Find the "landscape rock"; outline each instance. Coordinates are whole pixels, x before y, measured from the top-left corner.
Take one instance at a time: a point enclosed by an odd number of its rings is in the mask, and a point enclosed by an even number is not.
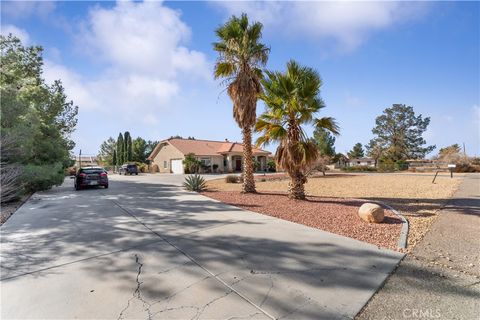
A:
[[[384,209],[380,206],[376,204],[372,203],[364,203],[359,209],[358,214],[361,219],[367,222],[372,223],[379,223],[383,221],[384,217]]]

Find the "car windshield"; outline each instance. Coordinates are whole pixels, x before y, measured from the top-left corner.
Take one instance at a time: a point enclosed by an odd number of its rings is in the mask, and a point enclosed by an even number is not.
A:
[[[86,169],[81,169],[80,173],[81,172],[87,174],[99,174],[106,171],[102,170],[104,169],[94,168],[90,168]]]

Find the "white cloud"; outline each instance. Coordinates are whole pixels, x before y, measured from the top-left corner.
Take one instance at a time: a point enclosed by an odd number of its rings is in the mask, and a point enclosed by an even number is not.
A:
[[[48,16],[55,8],[56,6],[55,2],[51,1],[2,1],[2,13],[6,16],[10,18],[17,19],[25,19],[29,18],[34,15],[44,18]]]
[[[1,31],[1,35],[7,36],[11,34],[19,38],[21,41],[23,45],[28,45],[30,41],[30,39],[28,33],[23,29],[21,29],[13,25],[3,25],[0,27]]]
[[[104,8],[97,5],[90,10],[87,20],[82,23],[81,31],[75,39],[79,48],[96,62],[97,74],[88,78],[60,64],[49,61],[45,64],[45,74],[48,81],[60,78],[64,84],[69,98],[83,110],[94,110],[117,120],[128,121],[135,117],[148,125],[155,125],[158,121],[157,117],[162,111],[172,107],[172,100],[180,95],[185,81],[205,81],[211,78],[210,66],[204,54],[187,48],[186,44],[192,34],[189,28],[181,19],[180,13],[164,6],[161,2],[128,2],[120,1],[112,8]]]
[[[372,2],[322,1],[315,1],[281,2],[277,1],[255,2],[251,1],[245,2],[227,1],[229,2],[214,2],[221,7],[228,15],[246,13],[254,20],[262,22],[267,29],[283,30],[281,34],[289,34],[296,37],[307,37],[315,39],[329,38],[334,39],[342,50],[350,50],[354,49],[364,42],[372,32],[400,23],[411,20],[423,15],[428,5],[424,3],[381,1]]]

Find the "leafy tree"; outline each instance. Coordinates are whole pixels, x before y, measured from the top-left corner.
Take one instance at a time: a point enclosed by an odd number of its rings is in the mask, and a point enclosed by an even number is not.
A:
[[[155,140],[155,141],[148,140],[146,144],[146,148],[145,153],[147,158],[149,157],[157,145],[158,145],[159,141]]]
[[[174,135],[176,136],[170,136],[169,140],[170,139],[183,139],[183,137],[179,135]]]
[[[119,133],[119,135],[117,139],[116,149],[117,157],[117,165],[122,165],[126,162],[125,155],[124,151],[125,147],[124,139],[122,133]]]
[[[102,143],[100,147],[100,151],[98,156],[102,162],[106,165],[114,165],[117,163],[115,162],[114,161],[114,155],[116,147],[116,142],[114,138],[110,137],[107,140]]]
[[[243,152],[244,164],[243,173],[244,179],[243,192],[252,193],[256,192],[253,173],[254,167],[252,153],[252,128],[256,121],[256,104],[258,96],[261,92],[260,80],[262,76],[261,67],[266,65],[270,49],[260,42],[262,34],[262,24],[257,22],[250,24],[246,14],[242,14],[240,18],[233,16],[223,25],[216,29],[216,34],[219,41],[213,44],[214,50],[219,54],[214,70],[215,79],[221,78],[225,79],[228,94],[233,102],[233,117],[242,130],[243,140]]]
[[[71,164],[70,153],[74,146],[74,142],[69,137],[74,130],[77,122],[78,107],[68,100],[61,82],[58,80],[48,85],[42,77],[43,69],[42,48],[38,46],[24,47],[19,39],[10,35],[6,37],[0,35],[1,62],[0,69],[1,107],[1,161],[2,203],[15,197],[6,198],[2,195],[8,191],[4,187],[8,181],[8,187],[16,196],[24,191],[34,191],[47,189],[54,185],[60,185],[64,180],[64,169]]]
[[[277,164],[287,172],[291,179],[289,186],[289,198],[300,199],[305,199],[304,185],[307,181],[306,172],[309,168],[318,158],[318,150],[316,145],[312,140],[308,139],[302,127],[307,124],[313,124],[317,130],[327,130],[338,135],[338,127],[332,117],[316,118],[316,114],[325,106],[319,95],[322,82],[319,75],[314,69],[301,66],[293,60],[287,63],[287,71],[283,73],[267,71],[267,76],[262,82],[265,93],[259,96],[266,104],[267,110],[258,119],[255,129],[262,134],[257,141],[257,145],[265,145],[275,141],[279,143],[275,156]]]
[[[132,160],[138,162],[145,163],[146,161],[147,156],[146,151],[147,147],[147,143],[143,138],[139,137],[134,140],[133,139],[132,148]]]
[[[352,149],[352,150],[347,153],[348,157],[351,159],[356,158],[360,158],[364,157],[365,152],[361,143],[356,143]]]
[[[393,104],[392,108],[386,108],[381,115],[376,118],[376,124],[372,131],[375,136],[376,143],[384,150],[384,158],[393,161],[424,158],[424,156],[434,150],[436,146],[425,146],[426,142],[421,135],[426,131],[430,121],[429,117],[423,118],[422,115],[415,115],[413,107],[402,104]]]
[[[367,153],[368,156],[374,159],[375,163],[375,168],[378,164],[379,159],[380,160],[383,155],[385,150],[383,148],[381,144],[382,143],[379,143],[378,139],[372,139],[366,147]]]
[[[335,137],[328,131],[322,128],[316,128],[313,133],[313,140],[315,143],[317,147],[318,151],[320,155],[325,156],[334,157],[336,153],[335,152],[335,146],[334,148],[335,141]]]

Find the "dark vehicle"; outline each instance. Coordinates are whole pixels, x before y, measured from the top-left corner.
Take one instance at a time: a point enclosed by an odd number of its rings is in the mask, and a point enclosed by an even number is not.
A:
[[[103,186],[108,189],[109,180],[108,182],[108,175],[105,169],[97,167],[90,168],[80,168],[75,176],[75,180],[74,184],[76,190],[80,190],[81,188],[93,186]]]
[[[136,164],[125,164],[120,167],[119,172],[120,176],[123,172],[124,175],[130,174],[128,175],[134,175],[132,174],[138,175],[138,168]]]

